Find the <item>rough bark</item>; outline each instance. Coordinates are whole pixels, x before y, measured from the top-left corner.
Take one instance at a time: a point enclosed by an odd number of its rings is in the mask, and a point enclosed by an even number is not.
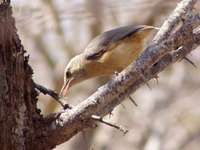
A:
[[[17,33],[15,26],[14,18],[12,16],[12,10],[9,4],[9,1],[5,1],[0,4],[0,130],[1,128],[0,137],[0,146],[2,150],[10,150],[14,149],[18,150],[27,149],[35,149],[35,142],[37,138],[35,133],[40,129],[41,120],[42,116],[40,116],[39,111],[36,107],[37,99],[37,94],[33,87],[32,76],[32,70],[28,63],[28,56],[25,56],[26,52],[23,47]]]

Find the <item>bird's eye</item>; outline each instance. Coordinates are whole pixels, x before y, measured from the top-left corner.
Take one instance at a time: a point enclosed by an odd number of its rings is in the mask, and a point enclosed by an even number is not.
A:
[[[66,77],[69,78],[72,76],[71,72],[69,71],[66,72]]]

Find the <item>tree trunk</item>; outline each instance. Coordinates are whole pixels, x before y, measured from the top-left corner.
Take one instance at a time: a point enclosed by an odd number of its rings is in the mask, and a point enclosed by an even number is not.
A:
[[[40,125],[42,121],[42,117],[39,111],[36,107],[37,99],[37,93],[34,89],[32,78],[32,70],[28,63],[28,56],[25,56],[26,51],[25,51],[17,34],[14,19],[11,15],[12,15],[12,10],[9,3],[4,1],[0,5],[0,127],[1,131],[0,136],[0,144],[1,150],[5,150],[20,149],[18,150],[27,149],[31,150],[34,149],[48,149],[46,146],[46,148],[42,147],[42,144],[38,145],[34,145],[37,141],[38,137],[42,135]]]

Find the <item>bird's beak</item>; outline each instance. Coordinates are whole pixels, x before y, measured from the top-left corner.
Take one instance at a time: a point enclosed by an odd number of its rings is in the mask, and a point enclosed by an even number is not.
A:
[[[63,97],[65,97],[67,95],[68,91],[72,84],[73,78],[72,78],[70,79],[69,79],[64,83],[60,92],[60,96]]]

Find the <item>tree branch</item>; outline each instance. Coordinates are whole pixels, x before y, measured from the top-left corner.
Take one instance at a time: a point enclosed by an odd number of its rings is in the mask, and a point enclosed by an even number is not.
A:
[[[46,144],[50,143],[53,145],[57,145],[62,143],[68,140],[73,136],[85,128],[90,127],[94,127],[94,120],[91,119],[92,115],[95,115],[103,117],[110,112],[119,104],[131,93],[135,91],[142,85],[151,79],[157,76],[157,74],[171,64],[177,61],[182,59],[191,51],[199,45],[200,41],[200,32],[193,30],[199,23],[199,18],[191,14],[193,7],[197,0],[184,0],[180,2],[176,9],[164,23],[152,42],[141,55],[139,58],[123,71],[116,77],[103,86],[99,88],[96,92],[84,101],[75,107],[58,113],[52,114],[44,119],[46,127],[45,128],[47,131],[44,137],[40,138],[41,142]]]

